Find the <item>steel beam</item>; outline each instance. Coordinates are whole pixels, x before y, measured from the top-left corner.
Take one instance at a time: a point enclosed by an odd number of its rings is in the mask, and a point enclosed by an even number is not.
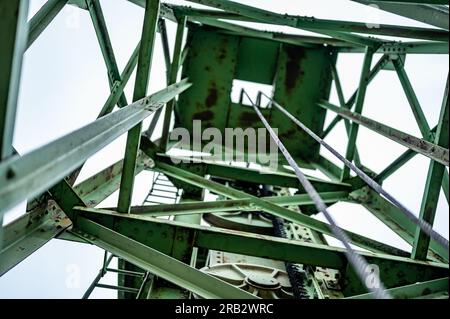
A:
[[[375,180],[379,183],[381,183],[397,171],[401,167],[417,155],[415,151],[408,149],[380,173],[376,176]],[[442,189],[446,198],[448,203],[449,199],[449,181],[448,172],[444,170],[444,174],[442,182]]]
[[[151,67],[155,40],[160,8],[160,0],[147,0],[146,4],[139,56],[133,99],[135,101],[145,97],[148,86]],[[128,213],[131,203],[135,177],[136,162],[142,130],[142,123],[140,122],[128,132],[120,190],[118,204],[118,209],[123,213]]]
[[[225,200],[210,202],[197,202],[173,204],[164,204],[153,206],[135,206],[130,208],[130,213],[152,217],[173,216],[208,213],[219,212],[244,211],[254,211],[255,209],[252,199],[235,200]],[[283,196],[265,197],[264,200],[282,206],[308,206],[314,204],[309,197],[310,196],[302,194],[304,195]],[[320,194],[324,201],[328,203],[333,203],[348,199],[349,192],[328,192]],[[105,210],[117,210],[114,208],[108,208]]]
[[[202,161],[196,161],[187,165],[183,165],[183,169],[193,172],[202,172],[203,175],[209,175],[221,178],[261,184],[267,184],[268,180],[270,185],[299,189],[300,191],[304,190],[294,175],[290,172],[271,172],[264,170],[263,172],[258,170],[220,164],[204,160]],[[308,176],[308,178],[317,190],[321,192],[348,191],[352,189],[352,184],[337,182],[332,182]],[[187,160],[188,164],[191,160],[181,157],[172,157],[161,155],[160,154],[155,158],[159,161],[167,163],[171,163],[171,159],[181,160],[179,161]],[[145,145],[141,147],[144,152],[148,152],[149,150]]]
[[[342,108],[346,107],[346,103],[339,76],[337,69],[335,64],[331,63],[331,70],[336,90],[338,97],[339,103]],[[359,154],[357,146],[355,144],[355,152],[354,159],[355,163],[357,166],[361,166],[361,163]],[[351,128],[351,124],[349,120],[345,119],[344,118],[344,122],[347,133],[348,138],[350,138]]]
[[[243,199],[250,198],[257,209],[265,211],[278,217],[283,218],[297,224],[302,225],[327,235],[334,236],[329,225],[303,214],[277,205],[269,202],[263,199],[252,196],[244,192],[233,189],[206,179],[197,175],[161,162],[155,162],[156,165],[155,170],[162,172],[166,175],[198,187],[208,189],[213,192],[227,197],[233,199]],[[355,233],[345,230],[353,244],[372,251],[389,253],[395,255],[403,255],[404,252],[390,246],[365,237]]]
[[[166,71],[167,85],[169,85],[170,79],[171,57],[168,38],[166,24],[165,19],[159,17],[158,26],[161,37],[162,46],[163,50],[165,63],[166,67]],[[145,133],[151,141],[154,131],[162,113],[163,109],[159,109],[155,114],[152,119],[150,123],[149,127]]]
[[[113,88],[111,89],[111,93],[108,98],[101,110],[99,116],[99,118],[111,113],[115,106],[119,101],[121,95],[122,95],[125,88],[137,64],[140,48],[140,42],[136,47],[129,59],[120,77],[122,81],[117,81],[113,84]]]
[[[0,251],[0,277],[28,257],[52,239],[60,234],[69,227],[72,223],[56,204],[54,201],[48,201],[38,206],[4,227],[3,247]]]
[[[376,53],[383,54],[449,54],[449,48],[448,43],[442,42],[420,41],[411,41],[409,42],[388,42],[383,44],[377,49]],[[364,48],[360,47],[339,47],[335,50],[340,53],[364,53]]]
[[[177,22],[177,19],[172,9],[164,3],[161,3],[160,8],[160,16],[169,20],[173,22]],[[145,9],[146,7],[146,0],[127,0],[130,2]]]
[[[373,2],[384,3],[390,3],[395,2],[393,3],[412,4],[425,4],[444,5],[448,5],[450,1],[446,0],[373,0]]]
[[[204,298],[213,299],[253,299],[257,297],[247,292],[189,266],[156,250],[142,244],[105,227],[84,218],[79,218],[77,222],[78,231],[92,243],[137,266],[188,290]]]
[[[360,79],[358,93],[356,97],[355,108],[355,114],[361,114],[363,109],[368,83],[367,78],[369,77],[374,51],[369,47],[367,47],[364,58]],[[357,123],[353,122],[350,129],[347,148],[346,155],[346,159],[352,162],[354,159],[359,128],[359,126]],[[350,176],[350,169],[346,166],[344,166],[341,176],[341,181],[348,179]]]
[[[346,109],[340,108],[325,101],[323,101],[318,103],[319,106],[334,112],[345,118],[351,120],[354,124],[361,125],[400,144],[436,161],[446,166],[449,166],[449,151],[448,149],[422,139],[413,136],[373,120],[360,115],[360,114],[352,112]]]
[[[92,176],[74,187],[74,189],[77,193],[89,207],[95,207],[115,192],[119,188],[123,165],[123,160],[121,160]],[[151,165],[148,157],[141,152],[138,153],[137,164],[135,173],[137,175]]]
[[[10,1],[2,1],[0,4],[0,27],[1,33],[0,54],[0,133],[0,160],[4,160],[13,154],[13,148],[12,143],[13,139],[14,127],[22,64],[23,55],[25,51],[28,32],[27,18],[29,2],[28,0],[12,0]]]
[[[300,16],[286,15],[287,19],[297,19],[297,25],[312,30],[337,31],[341,32],[391,36],[425,40],[444,41],[448,41],[448,32],[444,30],[426,28],[408,27],[393,25],[378,24],[376,28],[369,28],[366,23],[332,20],[327,20]],[[233,20],[251,22],[260,22],[259,20],[247,17],[234,13],[215,10],[208,10],[172,5],[168,5],[177,13],[188,16],[193,20],[200,21],[204,19],[218,21],[218,19]],[[264,23],[268,23],[279,24],[269,20]]]
[[[424,139],[431,142],[434,142],[434,131],[430,131],[430,127],[417,97],[407,74],[402,64],[398,60],[394,60],[393,63],[396,71],[414,115],[417,123]],[[449,199],[449,175],[447,171],[444,171],[444,179],[442,183],[442,187],[448,202]]]
[[[164,55],[164,59],[166,68],[167,84],[169,84],[170,78],[171,60],[171,56],[168,37],[167,30],[166,22],[164,18],[159,18],[158,25],[159,30],[161,37],[161,42],[163,50]]]
[[[442,182],[445,170],[445,166],[435,161],[431,161],[425,186],[420,213],[420,218],[432,225],[433,225],[439,199]],[[446,90],[444,96],[438,127],[434,144],[447,148],[449,147],[449,102],[448,98],[449,88],[449,83],[447,79]],[[416,231],[412,254],[412,258],[416,259],[425,260],[426,258],[430,243],[430,238],[421,229],[417,229]]]
[[[356,35],[349,33],[332,30],[325,30],[318,28],[315,19],[294,17],[275,13],[235,2],[226,0],[188,0],[191,2],[213,7],[229,12],[241,15],[246,17],[251,18],[263,23],[271,22],[280,25],[287,26],[310,31],[328,36],[355,44],[364,46],[377,47],[381,44],[379,40]]]
[[[26,44],[28,31],[27,18],[29,4],[29,0],[14,0],[10,1],[2,1],[0,4],[0,35],[1,39],[0,48],[0,138],[0,162],[10,157],[14,154],[13,144],[12,146],[15,123],[18,96],[19,92],[23,55],[26,49]],[[3,215],[0,210],[0,250],[3,246],[2,233]]]
[[[409,103],[417,123],[421,133],[426,140],[430,135],[430,131],[431,129],[426,118],[416,94],[415,93],[411,83],[407,74],[402,64],[398,59],[394,59],[393,62],[395,69]]]
[[[120,81],[115,81],[111,89],[111,92],[105,104],[102,108],[97,118],[100,118],[112,112],[115,104],[121,105],[120,98],[127,83],[137,63],[138,53],[140,44],[138,44],[135,50],[131,56],[122,74]],[[69,181],[70,185],[74,185],[85,163],[83,163],[79,168],[70,174],[70,176],[66,179]],[[157,112],[161,109],[159,109],[155,112]]]
[[[331,180],[336,182],[340,180],[341,170],[342,172],[341,168],[336,165],[326,158],[322,156],[320,156],[316,163],[313,163],[314,168],[317,169],[324,174]]]
[[[397,171],[401,167],[418,154],[410,149],[408,149],[380,173],[376,176],[375,180],[380,183],[381,183]],[[448,202],[449,200],[449,179],[448,172],[444,170],[444,176],[442,182],[442,190],[443,190]],[[428,140],[433,140],[437,129],[435,126],[428,136]]]
[[[108,115],[72,133],[27,154],[23,156],[16,155],[0,163],[0,196],[2,200],[0,204],[0,216],[22,201],[38,195],[60,181],[88,158],[134,126],[141,122],[173,97],[191,86],[185,80],[154,94],[114,113]]]
[[[108,73],[108,78],[111,89],[113,89],[116,82],[122,81],[120,75],[111,41],[109,35],[106,23],[101,6],[99,0],[86,0],[86,2],[91,18],[105,62]],[[118,103],[118,107],[123,107],[128,105],[125,94],[121,93]]]
[[[369,85],[373,80],[376,76],[384,67],[389,61],[389,56],[384,54],[370,72],[369,76],[365,79],[365,85]],[[336,116],[331,122],[327,128],[323,131],[322,138],[325,138],[334,128],[342,119],[342,117],[338,116]],[[345,105],[347,109],[352,109],[353,106],[356,100],[359,90],[359,88],[357,88],[352,95]]]
[[[367,187],[365,187],[360,190],[356,191],[350,195],[351,201],[362,205],[377,218],[382,222],[401,238],[410,245],[413,246],[416,229],[416,225],[401,212],[400,209],[372,190]],[[449,259],[449,252],[433,239],[430,246],[429,258],[433,260],[448,261]]]
[[[170,82],[171,56],[167,32],[166,23],[164,18],[160,18],[158,24],[161,36],[161,39],[165,61],[166,69],[167,84],[171,83]],[[154,116],[145,134],[151,139],[154,131],[162,113],[163,109],[160,109]]]
[[[48,0],[42,7],[33,17],[28,23],[29,27],[28,26],[29,31],[27,43],[27,47],[28,49],[47,27],[63,8],[67,4],[68,0]]]
[[[430,294],[431,295],[438,293],[442,293],[442,298],[448,299],[449,282],[449,278],[437,279],[425,282],[419,282],[414,284],[401,287],[395,288],[388,290],[391,296],[392,296],[396,299],[409,299],[430,298]],[[373,299],[373,294],[369,293],[365,294],[346,298],[347,299]]]
[[[412,19],[431,25],[448,30],[449,28],[449,14],[448,7],[441,5],[429,5],[432,4],[448,4],[448,1],[430,1],[424,2],[414,1],[409,4],[401,3],[395,3],[400,1],[391,2],[383,1],[353,0],[352,1],[367,5],[376,6],[380,9],[389,12],[408,18]]]
[[[341,47],[350,45],[347,42],[331,38],[307,36],[281,33],[259,30],[252,28],[239,25],[215,19],[198,16],[194,17],[189,17],[188,21],[196,22],[221,29],[225,32],[233,34],[244,35],[258,38],[271,40],[283,43],[305,46],[306,47],[317,47],[325,44],[335,46]]]
[[[184,234],[183,238],[192,246],[196,247],[266,258],[268,257],[275,260],[286,261],[302,264],[342,270],[347,267],[347,261],[345,257],[345,249],[323,245],[236,231],[176,222],[130,214],[121,214],[116,212],[80,207],[75,207],[74,211],[78,214],[78,220],[88,219],[96,223],[120,233],[124,236],[166,254],[170,254],[174,250],[173,245],[179,244],[178,235]],[[381,278],[388,288],[396,287],[403,284],[412,283],[422,280],[429,280],[445,277],[448,271],[448,265],[443,263],[416,261],[403,257],[399,257],[360,251],[361,255],[373,264],[379,265]],[[362,294],[365,290],[359,290]]]
[[[381,183],[393,174],[400,168],[409,161],[417,155],[417,153],[410,149],[408,149],[388,166],[379,174],[377,176],[375,179],[377,182]]]
[[[174,49],[173,57],[170,69],[169,81],[169,85],[177,82],[180,67],[181,57],[185,32],[187,18],[183,16],[178,19],[178,23],[175,42]],[[176,104],[176,100],[174,99],[167,104],[165,109],[161,140],[160,145],[163,150],[167,150],[167,148],[169,137],[170,126],[172,118],[172,114],[174,110]]]

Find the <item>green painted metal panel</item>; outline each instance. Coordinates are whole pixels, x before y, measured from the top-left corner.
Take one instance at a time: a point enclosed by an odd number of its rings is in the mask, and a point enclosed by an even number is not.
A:
[[[280,52],[278,73],[275,85],[274,100],[285,107],[290,113],[301,121],[318,135],[322,133],[326,112],[321,111],[314,103],[320,98],[324,98],[328,99],[330,93],[332,78],[331,67],[335,62],[335,58],[328,49],[324,48],[316,49],[305,48],[297,46],[284,44]],[[299,157],[304,159],[313,161],[317,159],[319,155],[319,145],[312,139],[300,128],[295,125],[295,123],[286,121],[286,116],[274,108],[269,119],[272,127],[279,129],[279,136],[288,150],[294,158]]]
[[[309,48],[286,44],[281,45],[277,42],[222,34],[207,28],[190,28],[188,44],[190,48],[183,70],[183,77],[188,77],[194,85],[189,91],[181,95],[176,111],[177,118],[176,127],[183,127],[193,132],[193,120],[202,120],[202,129],[212,127],[218,128],[224,134],[226,128],[263,128],[262,124],[255,113],[249,106],[231,103],[231,91],[233,80],[238,79],[265,84],[274,84],[274,98],[317,133],[322,133],[326,112],[315,104],[321,99],[328,99],[332,81],[331,68],[336,58],[327,47]],[[318,159],[319,145],[293,123],[287,122],[283,115],[272,109],[263,109],[264,114],[270,119],[272,126],[279,129],[279,134],[294,157],[310,161]]]
[[[192,132],[193,127],[192,120],[201,120],[203,127],[216,127],[220,129],[224,129],[227,123],[228,112],[231,101],[230,95],[235,72],[238,50],[239,38],[225,35],[221,35],[215,32],[199,29],[195,30],[190,30],[188,42],[189,52],[183,68],[183,77],[189,77],[190,81],[196,84],[191,87],[190,93],[181,95],[176,111],[177,121],[177,126],[185,127]]]
[[[277,42],[257,39],[253,38],[242,38],[239,47],[238,60],[236,72],[236,79],[272,85],[275,76],[277,64],[277,58],[280,45]]]

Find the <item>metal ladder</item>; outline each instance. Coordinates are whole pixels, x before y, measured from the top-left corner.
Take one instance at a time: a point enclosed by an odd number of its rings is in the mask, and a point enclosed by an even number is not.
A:
[[[170,204],[178,202],[180,193],[178,188],[174,186],[172,182],[163,174],[158,172],[154,172],[153,177],[152,184],[150,189],[142,205],[151,205]]]
[[[108,252],[106,250],[105,252],[103,261],[103,265],[99,272],[97,276],[83,295],[82,299],[88,299],[92,293],[95,288],[101,288],[114,290],[129,293],[136,294],[136,299],[140,299],[145,285],[149,278],[150,274],[149,272],[138,272],[123,270],[119,269],[109,268],[109,265],[115,256],[112,254],[108,256]],[[101,279],[110,272],[127,276],[142,278],[142,281],[139,289],[135,288],[120,286],[109,285],[100,283]]]

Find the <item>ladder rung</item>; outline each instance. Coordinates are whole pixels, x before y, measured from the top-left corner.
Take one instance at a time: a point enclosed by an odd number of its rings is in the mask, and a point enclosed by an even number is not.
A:
[[[171,204],[169,203],[163,202],[159,201],[159,202],[148,200],[143,203],[148,203],[158,205],[162,205]]]
[[[154,205],[158,204],[158,205],[162,203],[158,202],[150,201],[147,200],[143,203],[145,203],[156,204]]]
[[[172,188],[179,189],[176,187],[172,184],[156,183],[154,183],[152,187],[156,186],[160,186]]]
[[[126,275],[138,277],[144,277],[145,275],[145,273],[137,272],[130,271],[117,269],[107,268],[106,271],[108,272],[112,272],[121,274]]]
[[[121,286],[117,286],[101,284],[97,284],[96,287],[101,288],[115,290],[124,292],[133,293],[137,294],[139,291],[138,289],[126,287]]]
[[[178,191],[170,190],[155,188],[153,188],[152,191],[158,191],[170,193],[178,193]]]
[[[175,197],[170,197],[162,195],[152,194],[150,196],[161,198],[172,199],[178,199]]]
[[[160,186],[172,187],[175,188],[175,187],[172,183],[166,182],[157,181],[152,185],[157,186],[159,185]]]

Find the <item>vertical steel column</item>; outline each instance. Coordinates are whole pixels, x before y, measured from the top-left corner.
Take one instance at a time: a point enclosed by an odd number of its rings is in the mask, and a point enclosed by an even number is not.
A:
[[[145,97],[147,91],[152,60],[154,44],[156,35],[156,31],[160,8],[160,0],[147,0],[146,4],[143,28],[138,64],[133,100],[136,101]],[[134,183],[135,175],[136,160],[139,147],[142,128],[142,122],[129,131],[127,139],[123,170],[119,195],[118,207],[118,211],[122,213],[128,213],[130,208]]]
[[[356,100],[355,113],[360,114],[362,113],[362,111],[365,99],[368,83],[368,79],[369,75],[374,52],[373,48],[366,47],[364,60],[361,75],[358,92]],[[350,131],[349,135],[349,139],[346,154],[346,160],[353,161],[355,153],[357,138],[359,129],[359,125],[353,121]],[[345,165],[341,174],[341,180],[347,180],[350,176],[350,169]]]
[[[12,0],[8,1],[1,1],[0,6],[0,58],[0,137],[0,159],[5,159],[13,154],[12,139],[13,141],[14,126],[22,64],[23,55],[25,51],[28,32],[27,18],[29,2],[28,0]]]
[[[26,49],[26,44],[28,32],[27,17],[29,5],[29,0],[9,0],[0,2],[0,104],[0,162],[14,154],[14,150],[12,144],[14,131],[17,103],[19,89],[23,55]],[[0,249],[3,245],[3,214],[0,214]]]
[[[433,225],[440,193],[443,175],[445,170],[445,166],[435,161],[431,161],[427,178],[420,214],[420,218],[432,225]],[[442,107],[435,143],[438,145],[448,148],[449,144],[449,107],[448,94],[449,84],[447,79],[447,84]],[[419,228],[417,228],[412,253],[412,258],[422,260],[426,260],[427,255],[430,243],[430,237]]]
[[[170,69],[169,85],[173,83],[176,83],[178,74],[179,72],[182,48],[186,24],[186,16],[183,16],[178,19],[178,24],[175,45],[171,68]],[[176,102],[175,98],[166,105],[163,126],[163,131],[161,141],[161,146],[163,150],[167,150],[168,138],[169,136],[170,124],[172,117],[172,113],[174,109]]]

